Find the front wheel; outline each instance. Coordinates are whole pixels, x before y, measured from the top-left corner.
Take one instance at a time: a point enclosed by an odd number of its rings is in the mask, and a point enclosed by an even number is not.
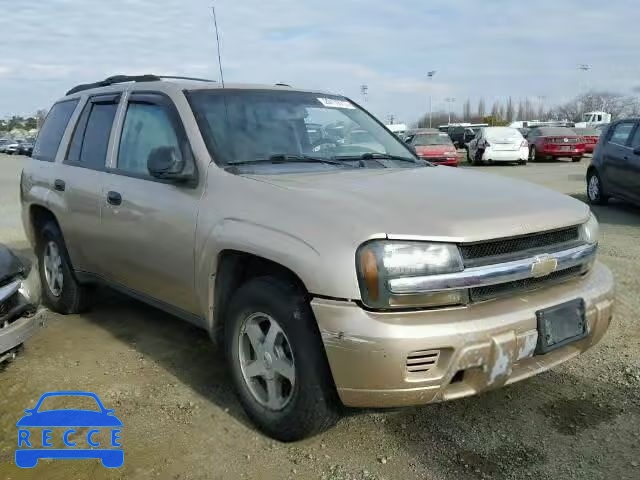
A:
[[[294,284],[270,276],[257,278],[242,286],[232,298],[225,324],[226,350],[232,376],[240,401],[251,420],[268,435],[282,441],[295,441],[314,435],[333,425],[338,419],[338,400],[316,322],[305,295]]]
[[[581,161],[582,159],[581,155],[576,157],[572,157],[572,162],[576,163]]]

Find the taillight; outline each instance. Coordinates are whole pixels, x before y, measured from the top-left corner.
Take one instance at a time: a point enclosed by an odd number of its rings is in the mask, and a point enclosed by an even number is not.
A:
[[[486,140],[484,140],[484,146],[485,148],[490,147],[490,143]]]
[[[528,144],[527,140],[523,140],[521,144],[521,148],[528,148]]]

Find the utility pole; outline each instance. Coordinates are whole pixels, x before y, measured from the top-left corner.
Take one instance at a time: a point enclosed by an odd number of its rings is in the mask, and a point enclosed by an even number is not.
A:
[[[445,100],[449,105],[448,110],[448,123],[451,124],[451,115],[452,105],[456,100],[457,99],[452,97],[449,97],[445,98]]]
[[[364,102],[366,102],[367,101],[368,87],[366,84],[362,84],[364,85],[361,85],[360,89],[363,101]]]
[[[430,80],[429,84],[429,128],[432,128],[432,82],[433,78],[437,71],[433,70],[427,73],[428,79]]]

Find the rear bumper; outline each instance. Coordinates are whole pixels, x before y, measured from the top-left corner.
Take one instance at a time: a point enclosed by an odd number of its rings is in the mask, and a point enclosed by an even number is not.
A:
[[[597,262],[591,272],[581,278],[526,294],[474,304],[464,307],[415,312],[391,313],[368,312],[353,303],[319,299],[312,300],[312,307],[319,325],[330,366],[339,395],[345,405],[363,407],[390,407],[423,404],[460,398],[515,382],[540,373],[574,357],[594,345],[602,338],[610,323],[613,299],[613,280],[610,271]],[[533,355],[538,337],[536,311],[577,298],[585,300],[588,334],[585,338],[543,355]],[[427,372],[410,372],[407,367],[407,356],[413,352],[427,352],[435,362]]]
[[[541,154],[545,156],[556,157],[576,157],[584,155],[586,149],[581,149],[577,150],[571,151],[547,150],[541,150]]]
[[[459,163],[457,158],[455,159],[449,159],[445,160],[441,159],[431,159],[424,157],[424,159],[436,165],[452,166],[456,167]]]
[[[524,161],[528,159],[529,152],[527,147],[522,147],[517,150],[497,150],[490,147],[485,150],[482,157],[483,161],[505,162]]]

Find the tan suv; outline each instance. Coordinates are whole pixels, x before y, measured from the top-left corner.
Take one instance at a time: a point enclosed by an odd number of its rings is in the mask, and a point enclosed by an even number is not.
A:
[[[204,328],[224,346],[239,399],[253,421],[268,434],[283,441],[302,438],[326,428],[338,418],[341,406],[387,407],[429,403],[463,397],[530,377],[578,355],[601,339],[611,320],[613,283],[610,271],[595,260],[599,225],[585,204],[564,195],[530,184],[471,171],[434,166],[422,160],[372,116],[346,97],[279,86],[219,85],[211,81],[148,76],[120,77],[74,88],[51,108],[20,181],[24,226],[38,256],[44,297],[53,310],[67,314],[83,309],[90,286],[101,282]]]

